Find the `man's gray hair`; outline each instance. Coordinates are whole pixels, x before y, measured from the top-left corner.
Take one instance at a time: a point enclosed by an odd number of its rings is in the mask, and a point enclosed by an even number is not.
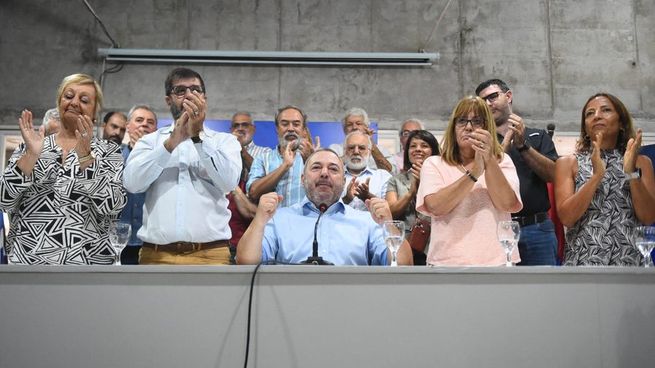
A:
[[[52,108],[48,110],[47,110],[43,118],[42,124],[47,130],[47,126],[50,120],[52,119],[56,120],[60,120],[60,118],[59,113],[57,108]]]
[[[370,122],[367,112],[363,109],[358,107],[353,107],[347,111],[342,121],[344,128],[346,124],[346,120],[351,116],[361,116],[364,122],[367,127],[369,126]]]
[[[402,135],[402,133],[406,124],[412,122],[417,124],[420,126],[420,130],[425,130],[425,126],[423,122],[420,120],[416,118],[410,118],[403,121],[399,129],[399,134]]]
[[[143,104],[137,104],[132,107],[129,111],[127,116],[129,121],[131,120],[133,115],[135,111],[141,109],[146,110],[152,113],[155,119],[155,123],[157,123],[158,119],[156,114],[149,105]]]
[[[343,145],[344,155],[347,147],[347,142],[350,137],[354,135],[361,135],[366,137],[368,142],[367,146],[370,151],[372,147],[372,143],[371,138],[369,135],[357,130],[356,130],[346,135]]]
[[[252,120],[253,120],[251,113],[246,111],[236,111],[232,116],[231,121],[233,122],[236,117],[241,115],[246,116]]]

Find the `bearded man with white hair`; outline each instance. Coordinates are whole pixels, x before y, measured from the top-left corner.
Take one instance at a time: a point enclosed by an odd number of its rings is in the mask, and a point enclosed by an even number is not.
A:
[[[366,199],[379,198],[384,198],[386,193],[387,184],[392,175],[388,171],[380,169],[371,169],[368,164],[371,152],[371,148],[372,144],[369,136],[361,131],[353,131],[347,135],[344,144],[344,154],[346,186],[343,195],[343,202],[356,209],[367,211],[365,203]]]

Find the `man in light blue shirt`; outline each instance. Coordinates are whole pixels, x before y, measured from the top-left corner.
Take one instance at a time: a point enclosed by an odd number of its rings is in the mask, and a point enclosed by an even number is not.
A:
[[[368,135],[359,131],[353,131],[347,135],[344,143],[345,151],[344,158],[346,169],[345,173],[346,185],[343,195],[343,201],[350,206],[363,211],[367,210],[365,203],[366,199],[375,198],[385,198],[387,185],[391,175],[388,171],[380,169],[373,169],[368,165],[371,148],[371,141]]]
[[[276,149],[260,155],[253,161],[246,187],[249,197],[256,203],[263,194],[274,191],[283,196],[281,206],[285,207],[302,201],[305,195],[304,189],[300,180],[305,160],[313,151],[312,143],[302,138],[303,132],[306,126],[307,116],[296,106],[287,106],[278,110],[275,120],[279,143]]]
[[[312,253],[314,230],[319,214],[323,213],[317,228],[317,238],[319,254],[323,259],[336,265],[388,265],[391,255],[385,244],[381,223],[392,219],[388,203],[382,198],[373,198],[366,202],[370,213],[354,209],[344,204],[340,199],[345,183],[343,163],[337,154],[329,149],[319,149],[308,157],[302,177],[302,183],[307,194],[303,201],[292,206],[278,209],[283,197],[274,192],[268,193],[261,197],[255,218],[239,242],[237,249],[237,264],[254,264],[273,260],[286,263],[303,263]],[[405,240],[398,253],[398,264],[412,264],[412,255],[408,244]]]

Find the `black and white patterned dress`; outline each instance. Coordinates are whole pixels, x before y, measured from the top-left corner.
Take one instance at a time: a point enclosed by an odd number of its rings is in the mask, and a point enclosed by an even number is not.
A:
[[[118,145],[93,138],[91,148],[96,158],[84,171],[80,171],[77,153],[73,150],[68,153],[63,166],[61,160],[63,150],[55,144],[55,134],[44,138],[44,147],[31,176],[25,177],[17,165],[17,161],[25,152],[25,145],[21,144],[13,154],[0,181],[0,207],[11,215],[11,222],[7,245],[10,263],[19,264],[111,264],[114,260],[114,251],[108,238],[109,222],[115,218],[126,203],[126,195],[122,185],[123,159]]]
[[[625,176],[623,172],[623,154],[617,150],[601,151],[601,157],[606,164],[606,172],[587,210],[584,214],[566,234],[565,265],[606,265],[629,266],[639,265],[642,260],[642,256],[635,246],[632,234],[639,222],[636,217],[632,203],[629,182],[625,180]],[[575,188],[576,192],[591,178],[592,172],[591,153],[587,154],[576,154],[578,166],[578,173],[575,179]]]

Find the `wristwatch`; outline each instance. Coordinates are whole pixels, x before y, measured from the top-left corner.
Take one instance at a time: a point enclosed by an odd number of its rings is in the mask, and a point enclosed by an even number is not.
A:
[[[523,145],[518,147],[517,148],[518,152],[522,153],[523,152],[528,150],[531,146],[529,140],[525,139]]]
[[[191,137],[191,139],[194,144],[198,143],[202,143],[202,139],[198,136],[195,136]]]
[[[629,173],[624,172],[624,173],[626,180],[630,180],[639,179],[641,178],[641,170],[642,169],[638,168],[634,171],[635,172]]]

